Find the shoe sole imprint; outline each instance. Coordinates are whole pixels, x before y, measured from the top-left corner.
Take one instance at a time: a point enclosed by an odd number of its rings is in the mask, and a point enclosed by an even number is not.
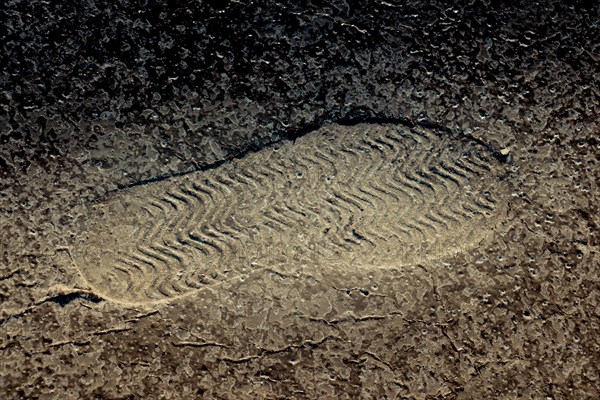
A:
[[[408,265],[452,255],[475,246],[489,234],[505,213],[508,190],[507,171],[491,150],[473,140],[456,135],[396,124],[359,124],[353,126],[331,125],[320,128],[297,139],[269,147],[223,164],[215,168],[119,191],[101,205],[99,215],[90,220],[86,237],[73,248],[75,264],[89,285],[103,298],[127,304],[168,302],[210,286],[276,265],[288,271],[301,263],[319,268],[376,268]]]

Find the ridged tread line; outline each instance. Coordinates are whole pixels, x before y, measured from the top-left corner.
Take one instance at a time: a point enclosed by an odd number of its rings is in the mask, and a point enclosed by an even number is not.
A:
[[[458,229],[470,220],[492,215],[499,202],[492,194],[493,184],[486,181],[493,171],[485,162],[494,161],[477,146],[464,142],[453,142],[447,137],[441,137],[426,130],[376,126],[364,131],[357,141],[348,143],[338,127],[325,137],[326,148],[313,138],[306,138],[295,153],[282,158],[283,147],[266,155],[249,156],[247,161],[234,161],[230,167],[197,175],[199,179],[188,177],[152,186],[146,200],[139,198],[146,222],[132,234],[132,243],[122,246],[109,274],[115,279],[122,277],[124,290],[122,295],[133,301],[155,301],[174,298],[217,281],[220,274],[210,269],[216,267],[227,271],[238,268],[243,249],[252,247],[257,237],[280,237],[284,240],[294,240],[294,233],[317,227],[311,240],[320,239],[319,245],[328,255],[340,254],[366,246],[371,249],[381,248],[393,253],[393,239],[399,244],[443,239],[448,232]],[[471,194],[466,188],[473,185],[476,192]],[[467,232],[478,232],[475,226]],[[252,214],[239,214],[250,209]],[[269,163],[251,162],[255,159]]]

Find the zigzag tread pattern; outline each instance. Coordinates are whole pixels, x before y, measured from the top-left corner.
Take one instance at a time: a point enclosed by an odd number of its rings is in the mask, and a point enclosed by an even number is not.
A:
[[[120,191],[104,204],[105,214],[91,221],[87,237],[76,247],[76,265],[91,286],[108,299],[129,304],[168,302],[199,290],[275,264],[288,268],[296,262],[310,262],[319,267],[359,268],[396,267],[451,255],[474,246],[489,234],[502,216],[508,190],[505,167],[485,147],[465,138],[397,124],[361,124],[353,126],[328,125],[298,139],[252,153],[216,168]]]

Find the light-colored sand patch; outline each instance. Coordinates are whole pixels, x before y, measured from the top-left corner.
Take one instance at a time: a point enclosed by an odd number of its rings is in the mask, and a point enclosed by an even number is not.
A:
[[[316,268],[367,268],[394,267],[428,261],[469,249],[485,238],[504,215],[508,190],[505,167],[486,146],[461,137],[395,124],[362,124],[353,126],[329,125],[297,139],[270,147],[212,169],[120,191],[99,207],[99,215],[91,219],[87,236],[73,249],[76,266],[92,288],[107,299],[132,304],[170,301],[207,287],[276,265],[284,269],[298,263],[309,263]]]

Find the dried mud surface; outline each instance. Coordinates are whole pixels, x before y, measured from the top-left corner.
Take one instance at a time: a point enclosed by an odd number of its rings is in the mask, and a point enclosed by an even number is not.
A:
[[[184,1],[172,6],[159,2],[46,2],[10,0],[1,6],[0,150],[0,397],[8,399],[328,399],[594,399],[600,396],[600,245],[599,6],[593,2],[454,2],[339,2],[292,5],[269,1],[219,3]],[[418,259],[408,249],[428,240],[438,244]]]

